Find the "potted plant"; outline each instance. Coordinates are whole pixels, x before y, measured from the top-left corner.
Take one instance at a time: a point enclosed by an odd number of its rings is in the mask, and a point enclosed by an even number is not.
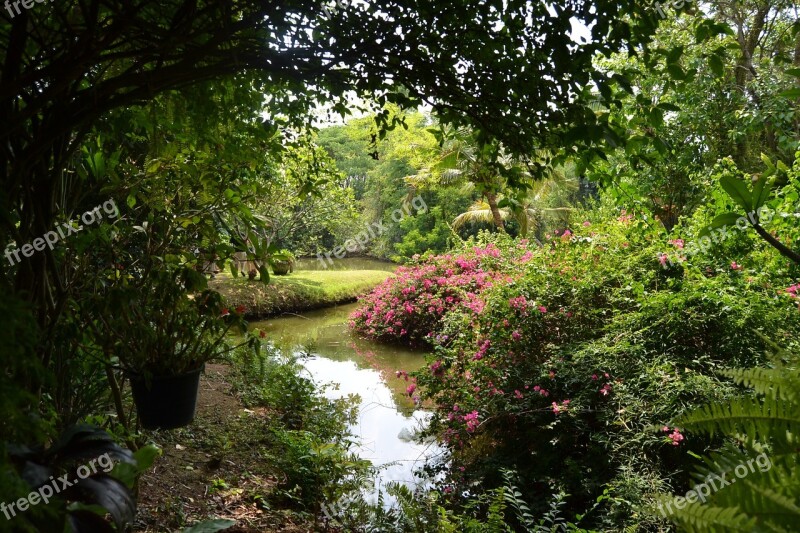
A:
[[[205,289],[205,277],[189,268],[172,273],[163,272],[151,277],[150,283],[118,290],[112,293],[108,316],[101,317],[110,343],[111,362],[129,379],[140,423],[145,429],[171,429],[188,425],[194,417],[200,375],[206,362],[219,357],[231,350],[224,339],[233,326],[246,327],[241,315],[243,310],[232,313],[224,308],[219,293]]]
[[[270,257],[270,264],[275,275],[287,275],[293,271],[296,258],[292,252],[283,248],[278,253],[274,254]]]

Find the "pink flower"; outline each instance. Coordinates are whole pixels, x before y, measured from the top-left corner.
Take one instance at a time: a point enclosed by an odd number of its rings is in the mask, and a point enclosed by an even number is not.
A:
[[[597,374],[593,374],[591,377],[592,380],[595,381],[599,378],[598,377]]]
[[[603,396],[607,396],[611,393],[612,389],[611,385],[607,383],[600,389],[599,393]]]
[[[584,221],[583,224],[584,227],[588,227],[591,226],[591,222],[587,220],[588,221]]]
[[[528,302],[524,296],[520,296],[518,297],[512,298],[508,301],[511,308],[523,310],[527,308]]]
[[[670,430],[671,429],[667,426],[663,426],[662,429],[663,432],[669,432]]]
[[[680,249],[684,249],[684,244],[685,246],[684,240],[680,239],[673,239],[675,240],[670,240],[669,243],[674,245],[675,246]]]
[[[800,290],[800,284],[796,284],[785,289],[786,292],[789,293],[792,298],[796,298],[797,296],[798,290]]]
[[[734,261],[730,263],[730,268],[735,271],[738,270],[743,270],[743,267],[736,262]]]
[[[552,402],[551,406],[554,413],[554,414],[558,415],[558,414],[567,410],[567,406],[569,405],[570,401],[571,400],[563,400],[560,406],[557,402]]]
[[[511,335],[512,339],[517,340],[521,339],[521,335],[519,331],[518,330],[514,330]]]
[[[479,424],[478,418],[479,416],[477,411],[472,411],[472,412],[464,416],[463,420],[466,424],[466,428],[469,433],[474,432],[478,428]]]
[[[547,308],[544,306],[539,306],[538,309],[541,313],[545,313],[547,312]]]
[[[514,390],[514,394],[515,398],[520,399],[522,399],[523,398],[523,394],[518,390]]]
[[[415,391],[417,386],[416,385],[412,383],[407,387],[406,392],[409,396],[413,395],[413,394]]]
[[[672,445],[677,446],[678,446],[680,442],[684,440],[684,437],[680,432],[678,428],[674,428],[676,429],[669,435],[668,436],[672,441]]]
[[[659,261],[662,266],[666,266],[666,265],[668,258],[667,254],[662,253],[662,254],[659,255]]]

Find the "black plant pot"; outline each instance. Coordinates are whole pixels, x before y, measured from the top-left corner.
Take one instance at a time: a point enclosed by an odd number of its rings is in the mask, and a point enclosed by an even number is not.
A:
[[[129,375],[134,400],[141,425],[146,429],[173,429],[185,426],[191,423],[194,417],[199,386],[199,380],[203,367],[196,370],[174,376],[154,376],[147,382],[142,375]]]

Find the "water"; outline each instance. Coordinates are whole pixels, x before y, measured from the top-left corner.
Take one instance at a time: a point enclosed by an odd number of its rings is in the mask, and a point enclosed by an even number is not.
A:
[[[351,335],[347,326],[348,318],[358,304],[350,304],[303,314],[279,317],[252,324],[253,328],[266,331],[269,338],[283,349],[297,350],[302,345],[312,355],[303,360],[303,364],[316,383],[336,382],[337,387],[329,387],[325,393],[331,399],[357,393],[361,398],[358,421],[350,428],[359,441],[357,454],[377,466],[389,465],[381,469],[376,482],[376,489],[384,487],[388,481],[402,482],[412,488],[421,481],[413,472],[424,464],[425,459],[440,454],[441,450],[435,443],[418,444],[408,437],[428,419],[429,413],[416,407],[405,390],[410,383],[395,375],[396,370],[413,371],[424,365],[424,353],[408,349],[369,342]]]

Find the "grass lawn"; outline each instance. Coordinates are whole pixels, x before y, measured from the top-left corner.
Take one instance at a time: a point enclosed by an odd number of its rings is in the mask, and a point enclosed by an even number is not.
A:
[[[298,312],[321,308],[355,301],[357,297],[369,292],[392,273],[385,270],[299,270],[287,276],[271,276],[269,286],[259,281],[251,281],[244,277],[233,278],[229,273],[222,273],[209,282],[210,287],[220,292],[232,308],[242,305],[246,308],[248,318],[261,318],[288,312]]]

